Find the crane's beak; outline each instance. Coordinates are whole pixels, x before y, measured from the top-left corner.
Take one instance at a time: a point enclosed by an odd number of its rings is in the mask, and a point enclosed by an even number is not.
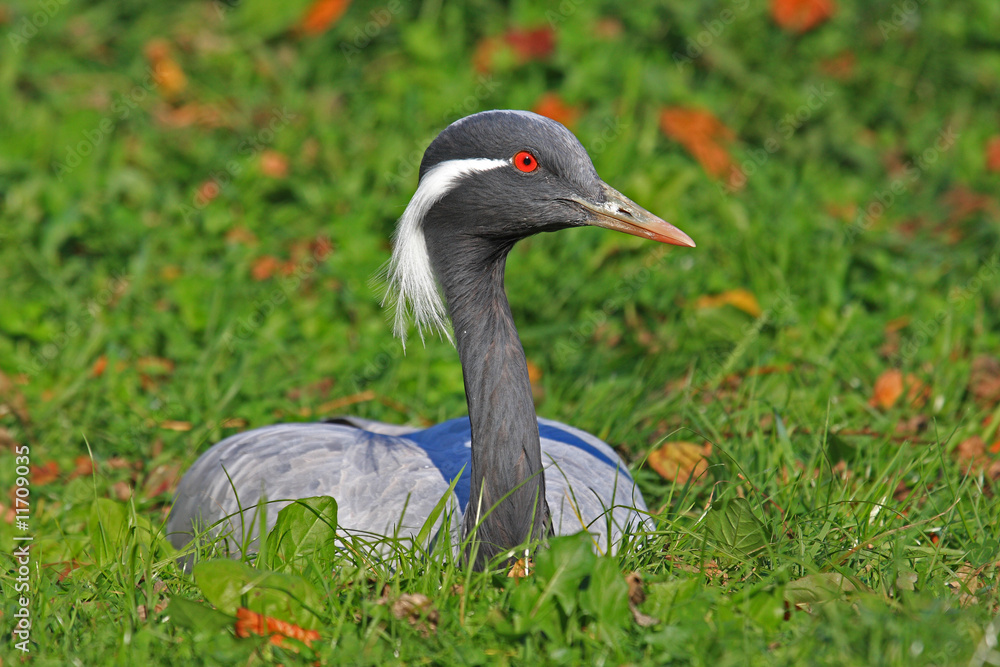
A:
[[[622,194],[605,183],[601,183],[605,201],[596,203],[581,197],[575,197],[571,199],[593,215],[588,224],[614,230],[665,243],[693,248],[696,244],[686,233],[639,206]]]

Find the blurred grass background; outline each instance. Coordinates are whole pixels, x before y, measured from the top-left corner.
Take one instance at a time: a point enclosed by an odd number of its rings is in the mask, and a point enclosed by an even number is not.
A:
[[[461,371],[453,348],[437,339],[402,350],[392,336],[371,278],[388,257],[390,233],[413,191],[421,152],[437,132],[459,117],[491,108],[539,109],[571,125],[606,181],[693,236],[696,250],[669,249],[592,228],[536,237],[518,245],[508,264],[507,290],[534,375],[538,413],[594,432],[634,463],[649,506],[663,513],[667,557],[637,563],[654,580],[707,580],[688,591],[704,614],[776,581],[759,572],[723,581],[674,568],[668,546],[692,530],[711,495],[757,488],[760,511],[785,528],[798,573],[846,568],[873,592],[857,612],[845,606],[750,629],[718,625],[715,649],[683,619],[633,634],[618,659],[656,662],[666,645],[689,646],[672,659],[695,664],[752,661],[740,646],[769,647],[768,664],[811,658],[831,663],[967,664],[997,607],[998,513],[994,501],[999,436],[1000,223],[1000,5],[984,0],[949,7],[912,0],[863,2],[562,3],[551,8],[522,2],[213,2],[4,3],[0,10],[0,453],[3,488],[14,488],[13,446],[26,442],[33,450],[32,527],[46,616],[36,616],[35,640],[55,657],[93,630],[93,660],[133,655],[109,621],[168,646],[156,629],[99,581],[87,519],[94,496],[126,502],[155,523],[162,521],[178,476],[211,443],[239,429],[346,412],[391,422],[431,423],[465,413]],[[695,483],[672,482],[642,463],[666,436],[709,449],[707,473]],[[595,639],[562,647],[588,661],[610,649]],[[0,539],[16,535],[11,497],[4,495]],[[898,574],[919,572],[917,591],[901,601]],[[850,552],[863,538],[890,533],[872,553]],[[952,591],[959,571],[976,574],[959,594]],[[428,645],[410,659],[447,660]],[[511,660],[530,656],[494,637]],[[73,599],[91,602],[66,622]],[[157,576],[182,581],[167,563]],[[160,661],[168,649],[146,648]]]

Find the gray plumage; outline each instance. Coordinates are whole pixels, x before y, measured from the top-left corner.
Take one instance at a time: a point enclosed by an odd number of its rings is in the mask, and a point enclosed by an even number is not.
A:
[[[257,429],[228,438],[205,453],[182,479],[167,527],[174,545],[181,547],[190,539],[192,526],[216,525],[234,551],[256,535],[257,525],[247,509],[266,496],[268,527],[272,526],[279,508],[296,498],[329,494],[338,501],[338,530],[375,535],[414,537],[460,471],[464,471],[448,501],[454,545],[470,534],[476,542],[476,566],[480,568],[527,540],[587,530],[595,536],[595,548],[614,550],[625,530],[640,531],[651,526],[642,496],[617,454],[598,438],[563,424],[536,418],[524,354],[504,291],[506,255],[517,241],[535,233],[585,225],[600,226],[667,243],[695,246],[682,231],[649,213],[601,181],[580,142],[559,123],[527,112],[496,111],[479,113],[452,124],[433,141],[422,160],[418,188],[398,224],[387,276],[399,336],[404,337],[410,316],[420,332],[438,330],[451,338],[444,321],[445,304],[463,369],[469,418],[454,419],[423,431],[351,418],[320,424],[286,424]]]

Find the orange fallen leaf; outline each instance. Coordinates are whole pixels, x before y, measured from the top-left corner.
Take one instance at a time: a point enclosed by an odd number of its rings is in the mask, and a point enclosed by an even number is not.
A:
[[[350,0],[315,0],[307,10],[299,25],[299,29],[303,34],[316,35],[326,31],[339,20],[350,6]]]
[[[821,61],[820,68],[824,73],[834,78],[842,80],[850,79],[853,74],[856,62],[856,57],[852,51],[845,51],[837,56]]]
[[[739,309],[755,318],[761,315],[762,311],[756,298],[750,291],[742,288],[738,288],[715,295],[704,295],[698,298],[695,302],[695,307],[699,309],[714,308],[720,307],[724,305],[730,305]]]
[[[229,229],[225,235],[225,240],[229,243],[239,244],[249,246],[253,246],[257,245],[258,241],[257,237],[249,230],[245,227],[238,225]]]
[[[106,355],[101,355],[94,363],[91,368],[90,375],[94,378],[98,378],[102,376],[107,366],[108,360]]]
[[[319,632],[315,630],[308,630],[292,623],[271,617],[267,617],[240,606],[237,610],[237,620],[235,624],[235,632],[238,637],[247,638],[253,635],[265,636],[270,635],[270,642],[281,647],[285,638],[295,639],[311,647],[311,642],[320,638]]]
[[[905,390],[908,404],[913,407],[923,407],[930,394],[930,387],[913,374],[904,375],[899,369],[889,369],[881,374],[876,380],[872,397],[869,401],[870,406],[886,410],[892,408],[903,395]]]
[[[782,28],[791,32],[804,33],[816,27],[830,18],[835,12],[836,6],[833,0],[772,0],[771,7],[771,15],[775,22]]]
[[[1000,172],[1000,134],[990,138],[987,142],[985,150],[986,164],[986,170],[994,172]]]
[[[163,94],[167,97],[175,97],[186,88],[186,76],[181,68],[172,57],[170,45],[165,39],[154,39],[146,44],[145,53],[152,67],[153,79]]]
[[[552,119],[568,127],[574,126],[580,114],[579,110],[575,107],[564,102],[558,94],[553,92],[545,92],[536,102],[532,109],[533,112]]]
[[[284,178],[288,175],[289,167],[289,161],[287,157],[281,153],[271,149],[267,149],[261,153],[260,162],[261,172],[266,176],[271,178],[280,179]]]
[[[58,479],[59,475],[59,467],[56,461],[48,461],[40,466],[30,465],[30,475],[32,483],[40,485],[49,483]]]
[[[74,459],[74,468],[69,477],[71,480],[81,476],[89,476],[93,473],[94,467],[93,461],[88,455],[80,455]]]
[[[667,442],[648,456],[648,464],[665,479],[683,484],[689,481],[696,483],[705,481],[705,474],[708,468],[707,457],[711,455],[712,449],[711,442],[700,445],[688,442]]]
[[[874,393],[868,404],[874,407],[879,407],[883,409],[889,409],[894,405],[903,393],[903,375],[901,371],[897,369],[891,369],[882,373],[877,379],[874,388]]]
[[[259,281],[263,281],[270,278],[281,269],[282,265],[281,261],[274,257],[269,255],[265,255],[257,258],[253,262],[251,268],[251,273],[254,280]]]
[[[731,187],[742,185],[742,181],[736,179],[736,170],[732,157],[725,145],[735,140],[735,134],[711,113],[703,110],[677,107],[669,107],[662,110],[660,117],[660,127],[665,135],[681,144],[702,166],[709,174],[718,179],[727,179]]]

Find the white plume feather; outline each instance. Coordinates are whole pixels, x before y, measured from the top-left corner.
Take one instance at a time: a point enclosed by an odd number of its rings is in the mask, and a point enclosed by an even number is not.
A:
[[[448,329],[446,309],[431,265],[423,230],[424,218],[431,207],[449,193],[462,178],[469,174],[509,166],[509,160],[481,158],[451,160],[439,163],[425,173],[416,191],[398,222],[393,238],[393,251],[385,269],[387,289],[382,305],[389,303],[394,307],[394,334],[400,338],[405,349],[409,319],[411,315],[423,342],[425,330],[436,331],[451,341],[451,336]]]

